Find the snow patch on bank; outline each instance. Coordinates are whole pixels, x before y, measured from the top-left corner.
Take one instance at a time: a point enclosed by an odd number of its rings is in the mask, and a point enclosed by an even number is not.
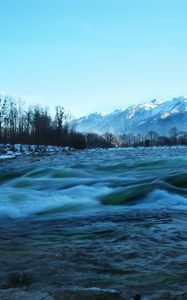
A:
[[[19,144],[0,144],[0,160],[13,159],[20,155],[41,154],[47,154],[64,153],[64,152],[68,153],[75,149],[68,147],[57,146],[47,145],[37,145]]]

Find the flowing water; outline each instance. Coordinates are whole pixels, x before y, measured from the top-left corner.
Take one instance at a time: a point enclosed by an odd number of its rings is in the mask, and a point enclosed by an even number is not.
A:
[[[187,299],[187,288],[186,284],[187,276],[187,148],[150,148],[145,149],[130,149],[75,151],[69,155],[29,156],[19,157],[13,161],[0,162],[0,289],[15,288],[24,288],[28,291],[46,291],[55,299],[80,299],[71,297],[76,291],[104,291],[108,292],[107,300],[115,290],[120,292],[122,298],[129,299],[137,293],[142,295],[142,299]],[[95,299],[100,299],[95,293]],[[182,294],[186,296],[179,298]]]

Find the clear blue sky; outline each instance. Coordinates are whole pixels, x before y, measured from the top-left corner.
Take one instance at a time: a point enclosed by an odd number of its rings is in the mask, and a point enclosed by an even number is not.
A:
[[[26,101],[32,103],[38,102],[47,106],[62,105],[74,115],[78,116],[97,111],[111,111],[116,108],[128,106],[135,103],[139,103],[156,97],[166,100],[174,96],[187,94],[187,0],[181,0],[0,0],[0,93],[19,96]]]

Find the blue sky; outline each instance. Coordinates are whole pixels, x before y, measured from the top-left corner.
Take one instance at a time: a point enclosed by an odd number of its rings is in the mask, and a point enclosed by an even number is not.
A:
[[[78,116],[97,111],[111,111],[117,108],[124,108],[132,104],[146,101],[155,98],[161,98],[166,100],[172,97],[187,94],[187,0],[182,0],[0,0],[0,93],[18,96],[30,103],[39,103],[51,107],[58,104],[63,106],[74,115]]]

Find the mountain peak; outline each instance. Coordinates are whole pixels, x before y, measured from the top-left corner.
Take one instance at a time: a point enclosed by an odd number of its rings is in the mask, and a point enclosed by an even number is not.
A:
[[[150,103],[152,103],[156,105],[163,103],[163,101],[159,99],[156,98],[150,101]]]
[[[181,96],[173,98],[173,101],[178,102],[182,101],[186,102],[187,100],[187,96]]]
[[[102,133],[109,132],[120,135],[125,134],[132,133],[136,134],[138,133],[142,134],[146,133],[151,130],[157,131],[161,134],[168,134],[169,129],[173,127],[178,127],[179,130],[186,130],[187,126],[187,99],[186,95],[181,97],[176,97],[169,101],[165,102],[158,99],[154,99],[148,102],[141,104],[133,105],[125,109],[116,109],[111,113],[107,114],[99,113],[91,114],[85,117],[79,118],[81,119],[74,120],[73,124],[75,125],[77,131],[85,132],[89,132]]]

